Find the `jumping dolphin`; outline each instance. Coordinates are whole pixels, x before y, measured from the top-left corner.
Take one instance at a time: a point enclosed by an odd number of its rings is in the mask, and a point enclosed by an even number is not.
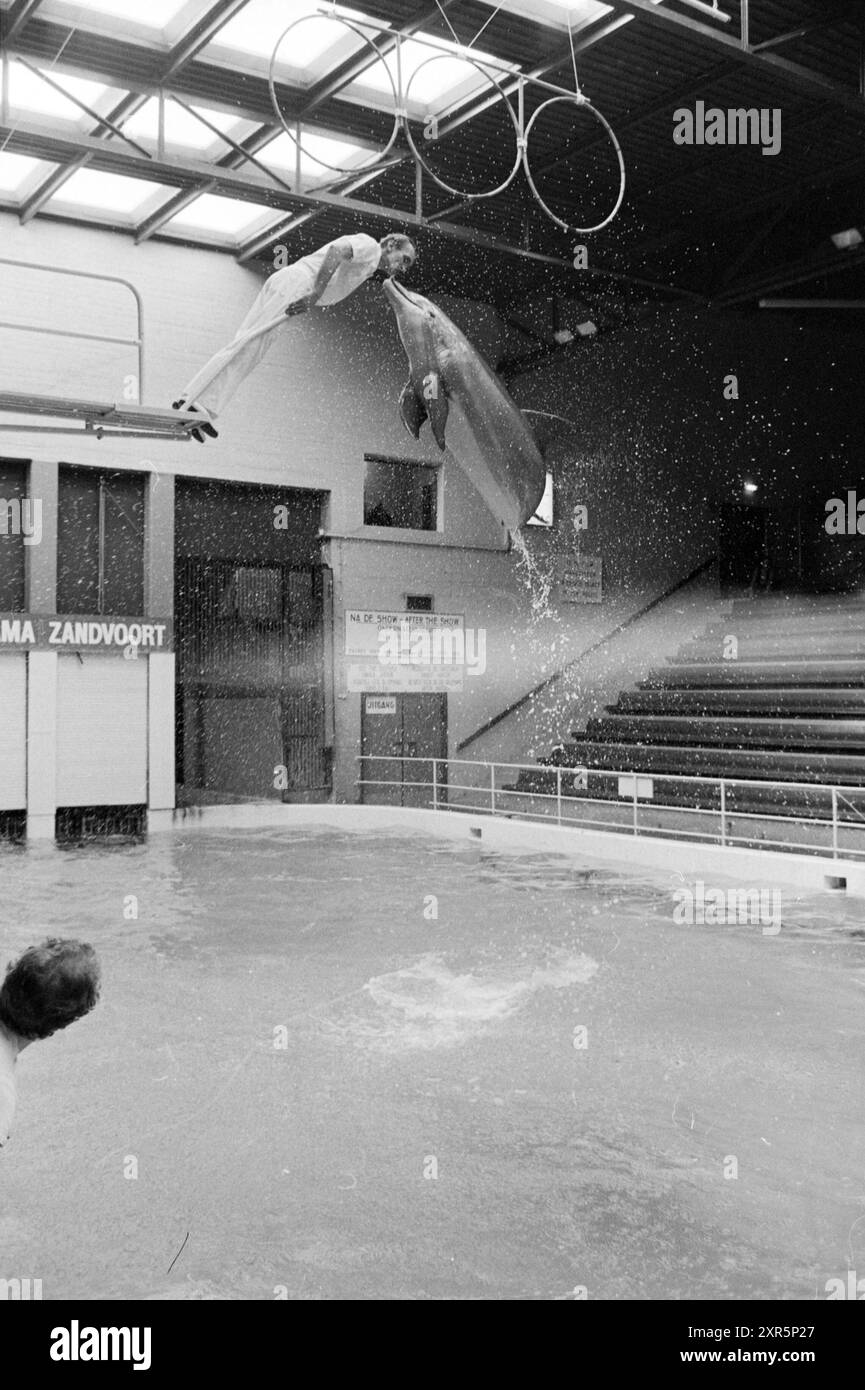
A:
[[[410,376],[400,398],[400,412],[406,428],[416,439],[427,417],[440,450],[447,447],[504,528],[512,534],[536,512],[545,488],[546,468],[530,426],[493,371],[439,307],[387,277],[382,286],[396,317],[399,334],[409,360]]]

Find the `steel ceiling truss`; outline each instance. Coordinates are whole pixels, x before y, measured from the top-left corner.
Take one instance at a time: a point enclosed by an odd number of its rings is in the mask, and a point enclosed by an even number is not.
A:
[[[216,32],[244,7],[248,0],[217,0],[166,56],[161,82],[166,82],[175,75],[210,42]],[[91,134],[109,138],[115,133],[128,142],[129,137],[116,127],[116,122],[128,118],[146,102],[151,93],[129,91],[108,118],[100,117],[65,89],[26,59],[23,54],[16,52],[14,56],[38,76],[58,88],[71,101],[96,119],[97,124]],[[28,221],[38,213],[49,199],[80,169],[89,163],[89,158],[83,158],[54,171],[30,196],[20,212],[22,222]],[[8,61],[11,41],[40,5],[43,0],[18,0],[19,16],[16,20],[14,8],[3,25],[0,37],[4,67],[4,104],[8,93]],[[163,131],[162,107],[160,107],[159,132]]]
[[[601,114],[577,91],[555,85],[534,74],[514,74],[512,66],[493,58],[480,61],[471,58],[481,76],[495,82],[503,99],[507,99],[495,74],[514,83],[517,97],[517,114],[514,118],[517,158],[509,177],[496,191],[504,191],[522,165],[533,194],[545,212],[564,229],[580,235],[603,226],[615,216],[624,195],[625,177],[624,165],[616,137]],[[528,161],[527,148],[533,117],[527,123],[524,118],[524,95],[527,84],[540,88],[547,100],[565,100],[590,111],[605,131],[615,151],[620,171],[619,191],[611,213],[595,228],[572,228],[543,204],[532,178]],[[279,106],[272,78],[270,83],[277,115],[297,146],[297,167],[294,188],[258,159],[249,147],[242,146],[216,127],[175,93],[167,93],[163,85],[159,90],[159,139],[155,158],[137,142],[131,140],[110,117],[104,117],[66,90],[63,85],[21,56],[20,61],[38,77],[65,95],[110,135],[118,136],[152,164],[164,160],[164,101],[169,95],[228,146],[239,159],[249,161],[261,172],[266,180],[288,194],[299,193],[301,145],[299,120],[293,135]],[[407,35],[376,23],[363,26],[379,31],[381,42],[393,48],[397,57],[396,108],[394,112],[395,129],[399,121],[403,121],[414,160],[437,182],[441,182],[424,162],[410,134],[405,106],[406,97],[400,77],[400,49]],[[62,185],[66,177],[96,157],[92,149],[71,161],[64,172],[52,174],[28,201],[24,217],[32,217]],[[414,35],[413,41],[428,46],[432,56],[451,55],[452,49],[436,40],[417,35],[416,30],[430,19],[429,11],[425,9],[405,28]],[[340,73],[340,83],[350,81],[380,57],[376,49],[361,66],[357,59]],[[158,213],[141,231],[142,235],[152,235],[162,223]],[[179,198],[164,210],[166,221],[189,199]],[[415,216],[422,219],[422,181],[418,179]],[[201,186],[209,190],[215,187],[212,173]],[[323,90],[307,104],[311,110],[324,95]],[[328,96],[334,89],[334,80],[328,84]],[[394,161],[387,160],[385,169]],[[279,42],[289,33],[287,29]],[[345,178],[349,171],[341,171]],[[339,21],[351,27],[348,21]]]
[[[439,224],[429,229],[426,219],[415,212],[345,197],[332,191],[298,192],[277,179],[271,184],[237,170],[194,160],[165,155],[162,160],[119,147],[85,134],[48,135],[42,126],[22,123],[9,133],[7,149],[40,157],[71,162],[83,156],[91,156],[91,166],[105,172],[118,173],[178,186],[183,192],[196,196],[205,185],[215,194],[298,212],[317,209],[355,212],[365,217],[402,226],[434,231],[437,235],[574,273],[571,260],[531,250],[460,224]],[[696,292],[595,266],[579,274],[621,280],[667,295],[703,302],[705,297]],[[276,230],[268,231],[268,241],[275,240]]]
[[[285,208],[287,220],[248,242],[237,254],[246,261],[284,234],[334,209],[426,228],[444,236],[563,268],[570,263],[443,220],[469,205],[467,200],[424,218],[417,199],[413,213],[355,199],[351,194],[413,158],[400,153],[381,168],[358,172],[357,177],[336,179],[324,190],[298,193],[253,156],[278,131],[276,125],[265,126],[241,146],[217,131],[229,149],[216,165],[117,149],[115,135],[128,142],[118,124],[154,94],[163,108],[166,98],[185,100],[168,85],[247,0],[218,0],[167,55],[159,84],[131,90],[106,118],[94,114],[97,124],[90,137],[46,137],[44,130],[25,125],[10,130],[5,110],[6,148],[66,162],[65,167],[54,172],[18,212],[24,221],[35,214],[70,175],[85,165],[156,179],[178,187],[169,211],[165,206],[137,228],[141,240],[157,231],[171,215],[206,190]],[[740,32],[738,36],[649,0],[607,0],[616,13],[573,27],[574,57],[635,21],[691,34],[720,51],[734,69],[740,62],[789,83],[809,96],[827,99],[860,116],[865,112],[864,79],[858,92],[777,55],[773,50],[808,33],[835,26],[854,17],[853,0],[824,5],[797,28],[753,46],[749,38],[750,0],[740,0]],[[501,89],[470,102],[439,128],[441,141],[530,81],[540,81],[572,61],[570,45],[529,72],[504,77]],[[298,122],[344,88],[377,59],[368,54],[352,60],[318,84],[295,111]],[[442,0],[441,6],[424,7],[396,32],[382,28],[381,48],[390,47],[454,9],[459,0]],[[3,59],[38,9],[40,0],[18,0],[3,16]],[[695,292],[595,267],[595,274],[614,276],[673,296],[706,300]],[[265,183],[236,174],[239,165],[248,160],[266,172]],[[680,240],[680,230],[654,243]],[[725,301],[730,302],[738,287],[725,288]],[[627,124],[641,118],[635,112]]]
[[[727,32],[710,23],[668,8],[666,2],[659,5],[649,0],[605,0],[616,11],[657,27],[695,36],[724,53],[735,57],[757,72],[785,80],[793,87],[815,98],[827,99],[859,116],[865,116],[865,95],[860,84],[859,90],[837,82],[777,54],[764,44],[753,46],[750,42],[750,0],[740,0],[740,31],[738,36]],[[826,16],[824,5],[816,22],[823,27],[839,24],[861,15],[861,8],[850,0],[833,8],[831,17]],[[780,41],[786,41],[802,34],[793,31],[780,37]]]

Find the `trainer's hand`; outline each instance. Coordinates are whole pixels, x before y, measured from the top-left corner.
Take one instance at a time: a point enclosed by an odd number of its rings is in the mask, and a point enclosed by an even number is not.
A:
[[[286,316],[295,316],[307,312],[312,306],[313,302],[309,296],[305,296],[289,304],[285,311]]]

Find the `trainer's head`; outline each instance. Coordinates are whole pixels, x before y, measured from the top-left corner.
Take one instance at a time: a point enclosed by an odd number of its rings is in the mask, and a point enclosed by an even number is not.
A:
[[[89,1012],[95,1005],[99,997],[100,973],[97,956],[92,946],[76,940],[51,938],[25,951],[17,960],[9,964],[0,992],[0,1023],[10,1032],[30,1041],[46,1038]]]
[[[414,245],[408,237],[402,234],[393,233],[387,235],[380,240],[381,252],[380,268],[388,276],[405,274],[410,270],[416,259],[416,250]]]

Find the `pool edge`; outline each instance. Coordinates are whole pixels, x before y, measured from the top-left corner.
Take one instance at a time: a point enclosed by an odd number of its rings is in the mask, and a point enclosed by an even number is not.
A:
[[[220,829],[245,829],[321,825],[344,831],[384,830],[394,833],[419,833],[459,841],[481,838],[486,846],[514,853],[549,851],[584,855],[636,867],[695,875],[717,874],[750,882],[760,881],[830,892],[846,891],[848,896],[865,898],[865,863],[825,856],[792,854],[633,835],[440,810],[319,803],[286,804],[271,802],[240,805],[217,805],[149,812],[148,834]],[[838,888],[830,880],[844,880],[847,888]]]

